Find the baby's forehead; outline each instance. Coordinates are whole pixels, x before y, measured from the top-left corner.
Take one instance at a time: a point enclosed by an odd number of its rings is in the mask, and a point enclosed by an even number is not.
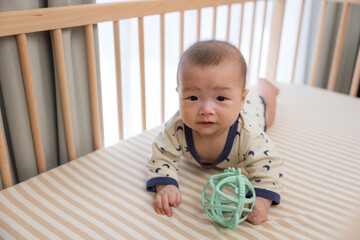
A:
[[[234,60],[225,60],[217,64],[202,64],[194,63],[194,62],[190,60],[184,59],[180,65],[179,63],[178,75],[178,79],[179,77],[181,81],[181,79],[185,72],[185,74],[191,74],[191,70],[195,68],[205,69],[208,68],[213,68],[217,70],[222,72],[231,71],[234,69],[238,70],[242,80],[243,79],[244,79],[243,73],[241,65],[238,61]]]
[[[217,76],[216,79],[222,79],[224,84],[232,82],[240,83],[242,87],[245,87],[245,77],[242,73],[240,64],[235,61],[225,61],[219,64],[205,65],[195,64],[189,61],[190,62],[184,62],[179,68],[177,80],[178,87],[185,87],[190,84],[193,85],[199,77],[208,79],[208,81],[213,81],[210,79],[214,79],[213,76]],[[186,84],[186,86],[183,85]]]

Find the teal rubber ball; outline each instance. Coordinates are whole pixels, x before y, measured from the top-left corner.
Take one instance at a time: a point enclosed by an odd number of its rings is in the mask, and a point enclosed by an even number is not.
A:
[[[255,192],[253,187],[247,178],[241,174],[241,169],[228,168],[222,173],[211,176],[210,178],[204,187],[202,194],[202,204],[207,215],[215,222],[225,227],[235,230],[238,225],[245,220],[252,211],[255,204]],[[252,197],[245,197],[249,191],[251,196]]]

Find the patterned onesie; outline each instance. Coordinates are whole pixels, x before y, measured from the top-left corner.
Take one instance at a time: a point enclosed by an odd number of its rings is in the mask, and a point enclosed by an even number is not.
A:
[[[152,146],[152,153],[148,161],[148,179],[146,185],[148,191],[155,191],[155,185],[166,185],[171,184],[179,187],[179,178],[177,173],[179,165],[179,161],[182,156],[186,159],[194,162],[205,169],[235,167],[239,166],[243,164],[244,170],[248,173],[248,177],[255,189],[256,196],[263,197],[272,200],[274,204],[280,204],[280,192],[282,188],[283,166],[283,161],[282,157],[278,152],[274,144],[265,133],[266,129],[266,122],[265,115],[266,109],[264,101],[262,97],[248,95],[246,103],[237,120],[230,128],[224,149],[216,162],[211,165],[205,165],[200,161],[195,148],[192,135],[192,130],[182,122],[178,112],[165,124],[165,128],[155,139]]]

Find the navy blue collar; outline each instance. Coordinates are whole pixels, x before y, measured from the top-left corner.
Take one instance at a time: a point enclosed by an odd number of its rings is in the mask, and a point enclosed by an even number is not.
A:
[[[221,154],[214,164],[210,165],[204,165],[200,160],[195,148],[194,142],[193,140],[192,129],[188,127],[188,126],[184,124],[185,132],[185,136],[187,144],[188,150],[190,153],[203,169],[211,169],[215,167],[220,163],[225,160],[229,161],[231,160],[227,158],[232,148],[233,143],[237,132],[238,124],[238,118],[235,122],[230,128],[228,134],[227,140],[223,150]]]

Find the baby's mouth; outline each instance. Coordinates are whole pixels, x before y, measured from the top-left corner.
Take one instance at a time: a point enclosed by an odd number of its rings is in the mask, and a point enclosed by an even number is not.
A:
[[[215,123],[213,122],[201,121],[203,122],[198,122],[202,125],[211,125]]]

